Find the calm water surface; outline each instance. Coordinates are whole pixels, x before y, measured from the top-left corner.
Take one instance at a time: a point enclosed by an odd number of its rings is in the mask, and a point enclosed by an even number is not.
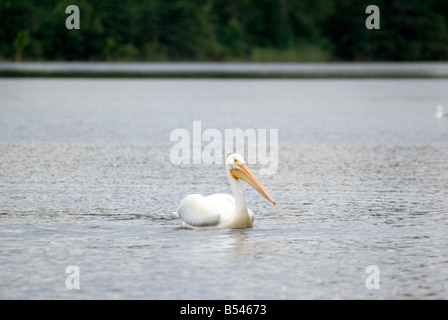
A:
[[[440,104],[448,110],[448,80],[262,80],[0,79],[0,298],[5,299],[136,299],[415,299],[448,299],[448,119],[436,119],[436,106]],[[202,129],[279,129],[279,169],[274,175],[259,177],[278,203],[275,207],[249,187],[245,187],[248,205],[256,214],[254,228],[245,230],[180,230],[180,221],[170,214],[187,193],[231,192],[222,165],[173,165],[170,160],[170,133],[177,128],[184,128],[191,132],[193,120],[201,120]],[[80,269],[80,290],[67,290],[65,268],[74,264]],[[372,264],[379,268],[380,289],[368,289],[366,268]]]

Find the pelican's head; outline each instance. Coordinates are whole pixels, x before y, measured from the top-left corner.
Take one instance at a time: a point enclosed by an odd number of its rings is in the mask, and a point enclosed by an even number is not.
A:
[[[246,164],[243,157],[237,153],[233,153],[235,154],[230,154],[226,157],[225,162],[226,168],[232,178],[236,180],[241,179],[245,181],[267,199],[275,205],[276,203],[270,194],[252,172]]]

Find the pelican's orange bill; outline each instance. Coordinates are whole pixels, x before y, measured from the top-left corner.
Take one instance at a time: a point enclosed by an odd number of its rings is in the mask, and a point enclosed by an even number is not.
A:
[[[233,169],[230,171],[233,177],[236,178],[241,179],[247,182],[248,183],[256,190],[267,199],[275,205],[276,203],[275,201],[266,189],[248,167],[246,164],[239,165],[239,169]]]

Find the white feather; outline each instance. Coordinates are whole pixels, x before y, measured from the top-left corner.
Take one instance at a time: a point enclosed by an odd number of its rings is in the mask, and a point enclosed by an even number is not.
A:
[[[215,194],[205,197],[199,194],[191,194],[185,197],[181,202],[175,214],[183,220],[182,227],[194,227],[215,226],[219,228],[250,228],[253,226],[254,216],[253,212],[247,208],[242,186],[240,180],[231,175],[231,170],[237,169],[244,164],[244,160],[240,154],[234,154],[226,157],[226,171],[234,197],[228,194]],[[274,203],[273,198],[269,200]],[[249,174],[253,175],[250,171]]]

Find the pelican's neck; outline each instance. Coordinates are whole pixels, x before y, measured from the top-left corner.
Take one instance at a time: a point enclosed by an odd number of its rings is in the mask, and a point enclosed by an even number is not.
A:
[[[247,213],[247,209],[245,197],[244,196],[243,187],[239,179],[234,179],[229,172],[229,179],[231,187],[232,192],[235,199],[235,206],[236,204],[235,212],[242,212]]]
[[[252,228],[252,220],[250,216],[246,205],[246,201],[244,196],[242,182],[238,179],[234,179],[228,169],[228,174],[229,180],[231,187],[232,192],[235,199],[235,208],[233,213],[230,219],[226,223],[226,227],[231,228]]]

